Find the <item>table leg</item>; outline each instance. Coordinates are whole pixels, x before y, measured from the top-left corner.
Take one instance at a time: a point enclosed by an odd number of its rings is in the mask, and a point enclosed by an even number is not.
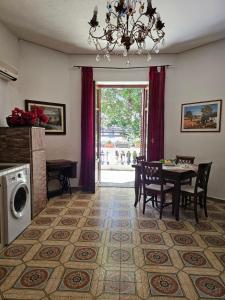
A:
[[[177,180],[174,187],[175,191],[174,189],[174,211],[176,220],[179,221],[179,211],[180,197],[180,193],[181,187],[180,180]]]
[[[139,198],[140,186],[140,170],[137,166],[135,169],[135,181],[134,185],[135,189],[135,200],[134,207],[136,207],[138,203]]]
[[[49,179],[49,175],[46,171],[46,182],[47,196],[48,201],[50,197],[49,196],[49,190],[48,185]]]

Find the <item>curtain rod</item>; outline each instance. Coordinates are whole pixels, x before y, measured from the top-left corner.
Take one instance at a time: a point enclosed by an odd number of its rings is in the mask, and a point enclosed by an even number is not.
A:
[[[137,69],[149,69],[150,66],[146,67],[142,66],[144,67],[105,67],[98,66],[94,67],[91,68],[95,69],[109,69],[122,70]],[[163,67],[163,66],[167,67],[171,67],[173,65],[159,65],[155,67]],[[89,66],[80,66],[74,65],[73,68],[78,68],[87,67]]]

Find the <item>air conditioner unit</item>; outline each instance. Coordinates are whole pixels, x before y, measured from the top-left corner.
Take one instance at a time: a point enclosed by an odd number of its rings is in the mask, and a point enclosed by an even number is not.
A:
[[[0,77],[6,80],[9,80],[16,81],[18,77],[18,71],[13,67],[1,61],[0,62]]]

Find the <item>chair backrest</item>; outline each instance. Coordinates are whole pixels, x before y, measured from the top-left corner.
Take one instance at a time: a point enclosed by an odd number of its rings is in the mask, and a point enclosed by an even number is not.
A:
[[[207,189],[208,183],[210,171],[211,169],[212,162],[208,163],[203,163],[199,164],[195,188],[197,192],[197,188],[199,187],[202,188],[206,193]]]
[[[138,163],[145,162],[146,161],[146,157],[144,156],[137,156],[136,159],[137,164]]]
[[[142,175],[144,186],[150,184],[158,184],[163,185],[162,168],[162,163],[144,162],[141,163],[142,169]]]
[[[189,156],[182,156],[176,155],[176,164],[180,163],[181,164],[193,164],[195,159],[195,157]]]

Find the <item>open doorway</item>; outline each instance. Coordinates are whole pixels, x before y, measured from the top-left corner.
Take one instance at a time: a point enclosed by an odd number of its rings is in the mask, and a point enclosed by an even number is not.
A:
[[[98,168],[98,182],[99,186],[128,187],[134,187],[134,169],[132,166],[135,162],[138,155],[144,154],[144,126],[143,125],[146,106],[145,100],[147,85],[146,83],[130,84],[104,84],[98,83],[97,86],[97,130],[96,134],[97,140],[97,150],[99,159],[96,167]]]

